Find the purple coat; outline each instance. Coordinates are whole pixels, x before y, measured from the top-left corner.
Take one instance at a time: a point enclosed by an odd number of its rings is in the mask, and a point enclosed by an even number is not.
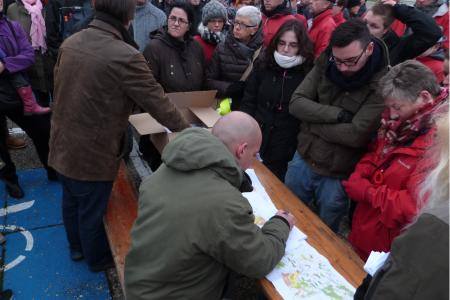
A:
[[[0,49],[7,55],[3,60],[6,70],[10,73],[14,73],[26,70],[27,69],[34,64],[34,51],[28,39],[26,34],[18,22],[8,20],[14,30],[15,36],[11,31],[4,17],[0,19]]]

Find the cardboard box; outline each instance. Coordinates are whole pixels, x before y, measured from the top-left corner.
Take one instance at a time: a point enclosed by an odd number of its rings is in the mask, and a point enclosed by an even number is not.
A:
[[[217,103],[215,97],[217,90],[212,90],[210,91],[199,91],[191,92],[169,93],[167,95],[173,104],[174,103],[186,119],[193,126],[208,128],[212,128],[220,116],[215,110]],[[148,113],[130,115],[129,121],[135,128],[140,135],[150,135],[151,140],[160,153],[161,153],[165,145],[175,137],[177,133],[168,131],[165,127],[158,122]]]

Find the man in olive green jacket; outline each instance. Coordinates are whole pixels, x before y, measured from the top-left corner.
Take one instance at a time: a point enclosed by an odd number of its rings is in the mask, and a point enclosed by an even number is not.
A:
[[[243,170],[249,167],[261,144],[261,133],[255,120],[245,113],[233,112],[218,121],[211,133],[204,129],[198,128],[184,130],[174,141],[167,145],[162,154],[163,165],[141,185],[140,191],[138,216],[132,231],[132,245],[125,264],[125,291],[127,300],[144,299],[204,299],[213,300],[222,298],[227,278],[231,271],[253,278],[262,278],[271,271],[283,256],[290,228],[293,223],[293,216],[280,211],[260,229],[254,222],[254,216],[249,202],[241,195],[240,188],[244,180]]]
[[[285,180],[285,184],[304,202],[308,204],[316,199],[321,219],[336,232],[343,215],[347,212],[348,204],[347,196],[340,181],[348,177],[365,151],[370,139],[376,131],[384,105],[382,97],[377,92],[378,81],[387,71],[388,62],[387,47],[379,40],[372,38],[364,22],[357,19],[353,19],[338,26],[332,35],[329,48],[317,60],[315,66],[293,94],[289,107],[290,113],[301,121],[301,128],[298,138],[297,151],[289,165]]]

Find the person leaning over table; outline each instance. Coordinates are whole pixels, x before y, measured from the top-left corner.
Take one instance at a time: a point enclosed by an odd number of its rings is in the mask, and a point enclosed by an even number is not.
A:
[[[423,158],[434,142],[435,132],[434,118],[440,113],[448,111],[448,88],[441,89],[433,73],[427,67],[416,61],[409,60],[392,68],[386,76],[381,79],[380,88],[386,107],[382,115],[381,124],[376,141],[370,145],[370,151],[360,160],[351,176],[342,183],[348,195],[356,203],[349,240],[352,245],[363,260],[367,259],[371,251],[389,251],[394,238],[398,236],[405,226],[413,220],[422,205],[417,196],[417,187],[426,177],[428,172],[436,162],[429,158]]]
[[[213,56],[206,72],[206,86],[210,89],[216,89],[218,98],[220,99],[228,97],[232,97],[232,111],[239,108],[245,87],[245,82],[246,78],[241,78],[246,71],[251,66],[252,62],[260,52],[263,40],[261,22],[261,14],[258,8],[251,6],[244,6],[239,9],[233,22],[232,29],[223,42],[218,45],[215,50]]]
[[[148,299],[199,299],[218,300],[223,298],[226,283],[232,271],[251,278],[262,278],[270,272],[282,258],[290,230],[294,224],[294,217],[289,213],[280,211],[260,228],[255,224],[252,208],[240,192],[248,192],[249,185],[243,171],[250,167],[261,145],[261,133],[257,122],[250,116],[242,112],[232,112],[218,120],[211,132],[201,128],[194,128],[185,130],[166,146],[162,155],[163,165],[142,183],[140,189],[138,215],[131,232],[131,247],[125,261],[125,292],[127,300]]]
[[[272,40],[269,46],[255,65],[254,69],[248,80],[240,110],[254,116],[261,128],[263,136],[260,152],[263,162],[280,180],[284,180],[288,162],[295,153],[300,123],[295,117],[289,114],[289,102],[294,91],[312,68],[314,56],[313,51],[314,47],[308,36],[304,26],[299,20],[289,20],[282,25]]]
[[[373,279],[369,274],[358,288],[354,296],[354,300],[400,300],[423,299],[449,299],[449,119],[448,112],[437,116],[437,133],[436,144],[426,151],[439,163],[430,171],[419,187],[419,198],[427,194],[428,201],[420,210],[416,218],[404,228],[404,232],[393,241],[389,256],[385,262],[375,274]]]
[[[179,131],[189,126],[180,113],[165,95],[162,88],[156,81],[137,45],[127,31],[135,12],[135,0],[95,0],[95,17],[88,28],[69,37],[61,45],[55,70],[55,89],[50,144],[49,164],[59,173],[63,189],[62,199],[63,219],[69,243],[71,259],[76,260],[85,259],[91,271],[98,272],[113,265],[112,259],[103,225],[103,217],[115,178],[123,155],[127,148],[125,135],[129,116],[135,104],[151,114],[159,122],[174,131]]]
[[[383,101],[378,92],[378,82],[387,70],[388,63],[387,50],[383,43],[370,35],[365,23],[358,19],[352,19],[337,27],[331,36],[330,47],[317,59],[313,69],[302,82],[294,93],[290,101],[289,112],[302,122],[298,138],[297,151],[289,164],[284,183],[306,204],[311,204],[315,200],[322,220],[334,231],[338,231],[340,222],[348,209],[348,199],[340,181],[350,175],[358,161],[366,151],[370,139],[379,125],[380,115],[384,108]]]

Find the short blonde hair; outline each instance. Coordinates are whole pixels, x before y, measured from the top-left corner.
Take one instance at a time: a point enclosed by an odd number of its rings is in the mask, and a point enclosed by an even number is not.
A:
[[[428,175],[422,185],[419,197],[422,201],[418,201],[421,203],[428,198],[428,202],[424,205],[419,214],[428,213],[433,215],[439,218],[448,224],[449,222],[449,118],[448,112],[437,120],[437,141],[435,149],[434,158],[438,160],[438,164]],[[418,207],[422,206],[420,203]]]

